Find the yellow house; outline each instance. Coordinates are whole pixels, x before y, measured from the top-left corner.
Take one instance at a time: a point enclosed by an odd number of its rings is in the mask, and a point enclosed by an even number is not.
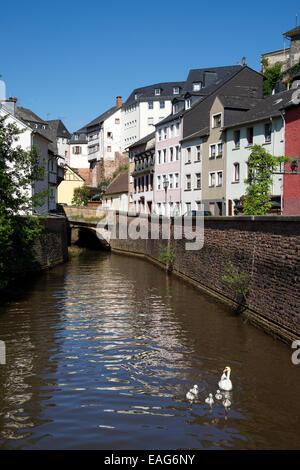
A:
[[[57,203],[65,203],[72,206],[72,202],[74,191],[76,188],[84,186],[85,181],[79,174],[75,169],[73,169],[66,164],[64,168],[65,172],[64,179],[59,185],[57,189]]]

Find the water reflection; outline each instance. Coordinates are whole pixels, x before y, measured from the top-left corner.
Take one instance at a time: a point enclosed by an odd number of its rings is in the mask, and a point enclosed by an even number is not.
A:
[[[289,348],[246,324],[224,307],[173,277],[169,277],[155,267],[140,260],[103,253],[89,253],[43,275],[31,289],[20,293],[17,298],[0,308],[0,339],[7,343],[7,366],[0,366],[0,448],[103,448],[107,449],[252,448],[299,448],[298,423],[300,382],[299,369],[291,364]],[[204,402],[209,393],[216,393],[221,372],[227,364],[232,370],[233,390],[230,394],[231,407],[224,408],[222,401],[216,400],[211,407]],[[186,392],[195,384],[199,385],[199,395],[192,404],[186,400]]]

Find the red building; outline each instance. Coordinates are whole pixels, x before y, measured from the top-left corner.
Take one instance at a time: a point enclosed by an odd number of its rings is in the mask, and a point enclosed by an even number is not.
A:
[[[297,171],[300,172],[300,104],[295,104],[285,109],[285,155],[293,159],[298,161],[298,166]],[[284,175],[283,180],[283,215],[300,215],[300,174],[294,174],[290,175]],[[285,166],[285,172],[292,172],[292,167],[291,169],[292,162],[288,162]]]

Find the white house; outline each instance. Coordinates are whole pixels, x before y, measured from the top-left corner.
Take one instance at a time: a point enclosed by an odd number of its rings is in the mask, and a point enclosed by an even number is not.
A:
[[[286,91],[268,97],[264,99],[253,109],[243,114],[239,120],[236,116],[233,122],[226,126],[226,147],[227,152],[226,169],[226,196],[228,200],[227,208],[227,215],[231,215],[231,208],[235,209],[233,204],[246,194],[246,185],[245,181],[248,176],[248,161],[251,151],[253,145],[263,146],[267,152],[275,156],[283,156],[285,153],[285,144],[284,135],[285,129],[284,116],[281,110],[286,100],[290,99],[291,91]],[[283,185],[283,175],[274,174],[271,194],[282,201]]]
[[[122,107],[122,131],[121,150],[124,150],[154,131],[154,125],[166,118],[172,112],[172,99],[180,95],[185,82],[165,82],[135,89],[130,95]]]
[[[24,150],[29,151],[35,146],[40,153],[40,164],[45,167],[45,174],[43,179],[35,182],[30,186],[26,190],[30,196],[50,188],[50,195],[44,198],[44,204],[35,208],[36,212],[41,213],[56,209],[57,168],[57,165],[50,166],[52,172],[48,172],[49,164],[49,145],[51,141],[47,136],[46,130],[47,124],[43,121],[30,110],[17,106],[17,101],[14,97],[1,101],[0,106],[0,117],[6,116],[6,122],[13,124],[22,131],[14,145],[19,146]],[[52,156],[50,160],[52,161]]]
[[[203,156],[202,147],[203,141],[202,143],[201,131],[193,135],[182,139],[181,144],[181,195],[182,209],[183,213],[193,210],[202,210],[202,160]]]

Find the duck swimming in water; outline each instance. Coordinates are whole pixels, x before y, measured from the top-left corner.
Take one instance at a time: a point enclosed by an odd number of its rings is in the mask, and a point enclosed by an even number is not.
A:
[[[221,377],[221,379],[219,382],[219,388],[223,390],[228,391],[232,390],[232,383],[230,379],[231,368],[227,366],[225,368]]]
[[[212,393],[210,393],[208,397],[205,399],[205,403],[209,404],[211,406],[214,402]]]
[[[198,393],[198,386],[196,385],[194,385],[193,388],[192,388],[187,392],[186,397],[187,399],[191,401],[195,399],[197,397]]]

